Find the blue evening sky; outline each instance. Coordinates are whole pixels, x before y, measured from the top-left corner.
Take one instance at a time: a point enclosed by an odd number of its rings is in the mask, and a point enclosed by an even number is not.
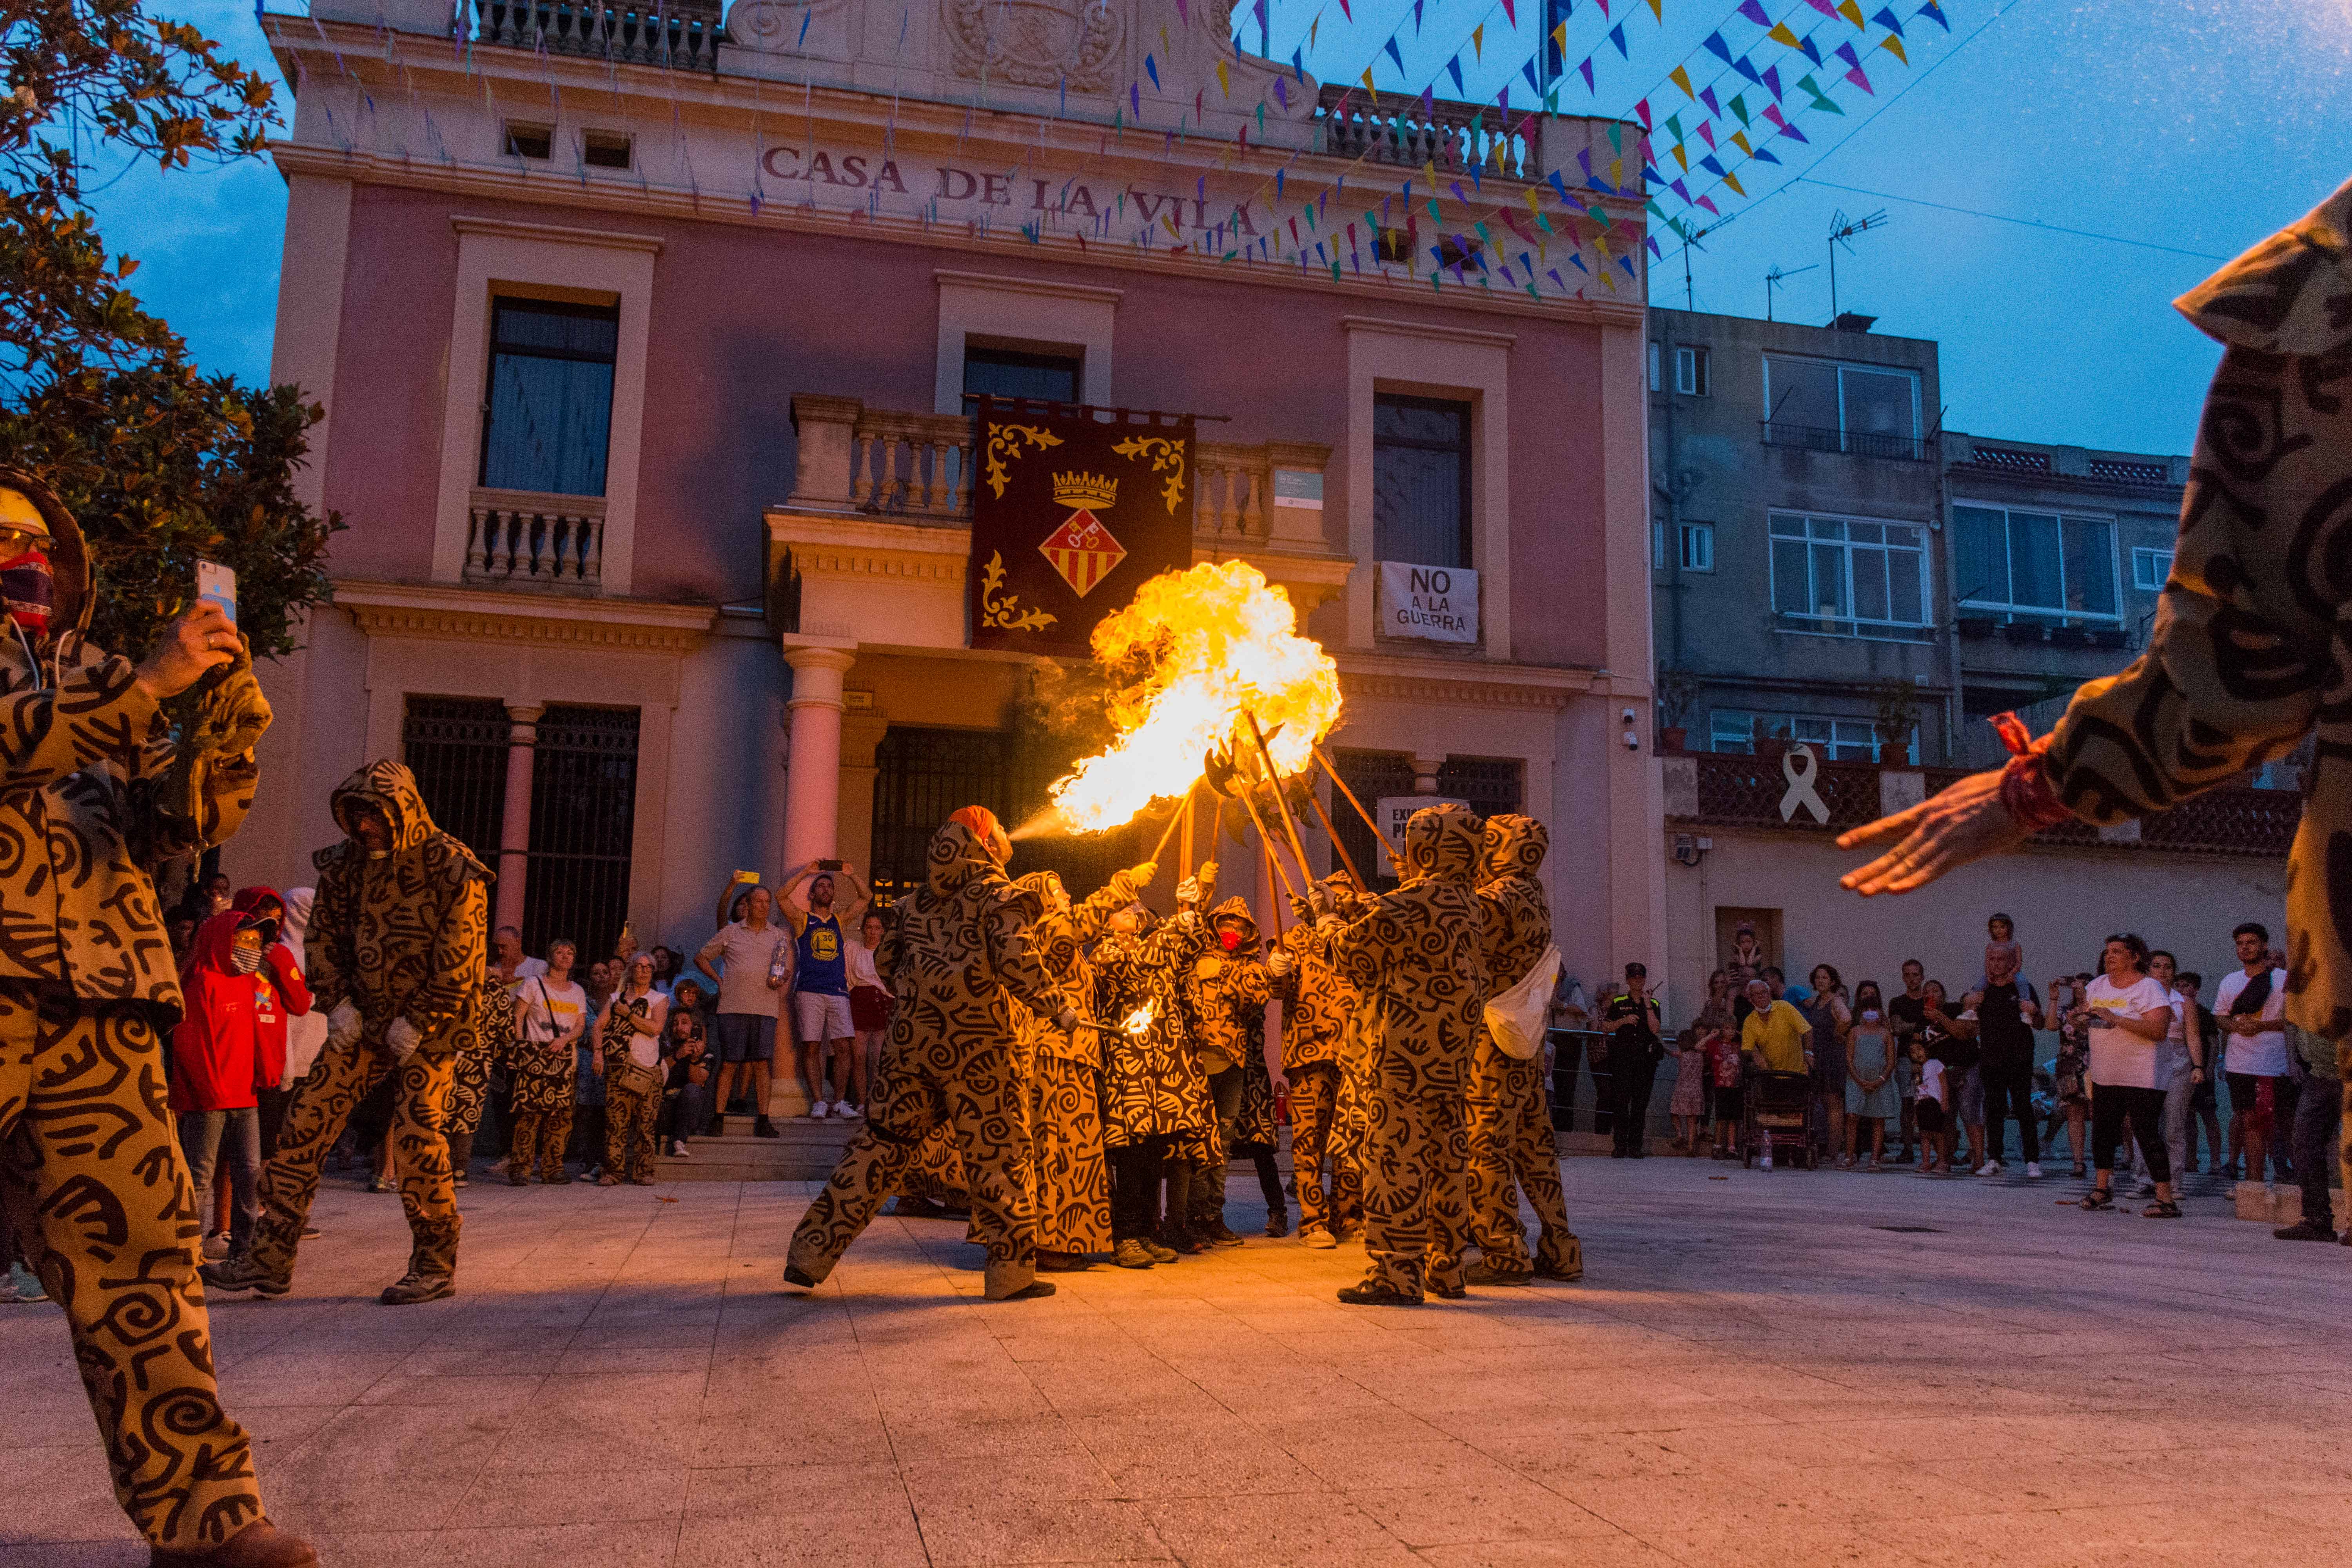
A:
[[[1844,117],[1811,112],[1797,120],[1810,144],[1780,143],[1782,166],[1748,165],[1729,221],[1691,257],[1691,294],[1698,310],[1762,316],[1767,270],[1824,263],[1832,214],[1889,216],[1838,259],[1839,307],[1878,315],[1882,331],[1940,340],[1948,428],[2124,450],[2186,451],[2216,352],[2168,304],[2225,258],[2312,207],[2352,173],[2352,0],[1943,0],[1953,31],[1906,18],[1911,66],[1879,53],[1864,61],[1875,98],[1838,83]],[[137,290],[184,333],[204,366],[258,380],[268,372],[284,203],[282,183],[266,160],[222,170],[126,175],[97,200],[110,247],[142,258]],[[1440,97],[1454,97],[1446,60],[1461,55],[1467,97],[1490,97],[1533,51],[1542,0],[1516,0],[1517,38],[1500,0],[1423,0],[1417,30],[1409,0],[1273,0],[1273,53],[1286,59],[1316,26],[1307,68],[1325,80],[1352,81],[1370,62],[1381,92],[1436,82]],[[1665,74],[1685,59],[1698,86],[1722,71],[1700,42],[1718,26],[1737,47],[1759,35],[1728,0],[1664,0],[1662,24],[1642,0],[1613,0],[1605,21],[1595,0],[1578,0],[1561,109],[1625,113],[1647,92],[1659,114],[1685,102]],[[164,13],[196,24],[251,63],[268,63],[252,10],[228,0],[168,0]],[[1777,313],[1819,323],[1830,315],[1828,268],[1818,265],[1781,287]],[[1861,36],[1796,0],[1763,0],[1768,14],[1828,43]],[[1653,263],[1653,301],[1684,303],[1682,258],[1669,244],[1666,263]],[[2028,220],[2110,237],[2060,234],[1948,208]],[[1573,65],[1596,49],[1597,92],[1588,93]],[[1630,59],[1620,59],[1604,34],[1622,21]],[[1765,43],[1755,62],[1798,58]],[[1893,0],[1898,16],[1916,12],[1922,0]],[[1403,74],[1382,46],[1393,34]]]

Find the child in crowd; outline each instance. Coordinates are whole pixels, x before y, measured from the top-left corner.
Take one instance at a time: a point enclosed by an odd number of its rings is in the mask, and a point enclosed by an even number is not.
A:
[[[1706,1044],[1712,1069],[1715,1123],[1715,1152],[1717,1158],[1738,1157],[1740,1131],[1744,1112],[1741,1040],[1736,1029],[1712,1031]]]
[[[1929,1056],[1926,1040],[1915,1035],[1909,1045],[1909,1056],[1914,1067],[1916,1124],[1926,1156],[1922,1167],[1922,1174],[1950,1174],[1956,1134],[1952,1124],[1950,1096],[1944,1063]]]
[[[1711,1071],[1706,1043],[1714,1029],[1704,1033],[1696,1026],[1685,1027],[1677,1037],[1677,1069],[1669,1107],[1675,1131],[1672,1147],[1676,1151],[1696,1156],[1696,1145],[1706,1113],[1707,1089]]]
[[[1983,970],[1971,990],[1981,991],[1991,985],[1990,974],[1999,955],[2006,953],[2010,961],[2010,973],[2021,978],[2024,974],[2025,955],[2021,944],[2014,939],[2015,926],[2012,918],[2005,912],[1996,912],[1987,920],[1988,942],[1984,951]]]

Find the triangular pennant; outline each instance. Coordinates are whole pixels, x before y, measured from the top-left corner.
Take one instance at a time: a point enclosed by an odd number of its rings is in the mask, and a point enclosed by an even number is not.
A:
[[[1522,74],[1528,82],[1531,89],[1540,94],[1543,89],[1537,72],[1535,60],[1532,57],[1522,65]]]
[[[1483,60],[1483,23],[1474,28],[1472,36],[1474,49],[1474,58]]]
[[[1782,22],[1773,26],[1767,35],[1768,38],[1789,47],[1799,47],[1799,39],[1786,23]]]
[[[1592,57],[1587,56],[1580,64],[1578,68],[1587,84],[1589,91],[1596,91]]]
[[[1742,0],[1738,8],[1739,15],[1760,26],[1769,25],[1769,18],[1759,0]]]
[[[1760,79],[1760,84],[1772,93],[1776,100],[1781,98],[1782,92],[1777,66],[1766,68]]]
[[[1899,37],[1903,33],[1900,20],[1890,7],[1882,7],[1872,18],[1873,22],[1879,26],[1885,27]]]
[[[1799,47],[1811,64],[1818,66],[1822,63],[1822,53],[1812,36],[1809,35],[1800,42]]]
[[[1907,66],[1908,60],[1903,41],[1900,37],[1891,35],[1883,40],[1880,47],[1894,54],[1897,58]]]
[[[1514,0],[1501,0],[1507,21],[1512,27],[1516,29],[1516,18],[1514,7]]]
[[[1860,31],[1866,31],[1866,22],[1856,0],[1842,0],[1837,8],[1837,14],[1849,21]]]
[[[1719,32],[1711,33],[1702,46],[1716,54],[1727,65],[1733,63],[1733,58],[1728,46]]]
[[[1457,55],[1448,62],[1447,68],[1452,77],[1457,94],[1464,92],[1464,73]]]
[[[1736,194],[1744,198],[1746,193],[1740,184],[1735,174],[1727,172],[1723,176],[1725,184]]]
[[[1624,35],[1624,25],[1621,22],[1612,28],[1608,36],[1609,41],[1620,50],[1621,58],[1631,58]]]
[[[1716,147],[1715,137],[1711,122],[1704,122],[1698,128],[1698,134],[1711,151]]]
[[[1728,108],[1743,127],[1750,123],[1750,117],[1745,103],[1743,95],[1735,95],[1728,102]]]
[[[1948,34],[1952,29],[1938,0],[1927,0],[1918,12],[1915,13],[1915,16],[1925,16],[1937,23]]]
[[[1686,137],[1680,124],[1679,112],[1668,116],[1664,123],[1667,132],[1677,142],[1684,141]]]
[[[1851,42],[1840,44],[1833,52],[1836,57],[1843,60],[1849,67],[1857,66],[1860,62],[1857,53]]]
[[[1683,145],[1677,142],[1670,151],[1679,168],[1686,172],[1689,166],[1689,162]]]
[[[1858,86],[1867,94],[1874,95],[1874,90],[1871,86],[1866,76],[1861,68],[1858,66],[1845,73],[1845,79]]]
[[[1148,74],[1156,90],[1163,90],[1156,68],[1156,58],[1148,53],[1145,63]]]
[[[1684,67],[1677,65],[1669,74],[1669,80],[1685,93],[1686,99],[1696,100],[1696,95],[1686,70]]]
[[[1391,35],[1383,46],[1396,65],[1400,73],[1403,70],[1401,50],[1396,35]]]
[[[1700,100],[1706,104],[1713,115],[1719,116],[1724,112],[1714,89],[1711,85],[1702,89],[1699,94]]]

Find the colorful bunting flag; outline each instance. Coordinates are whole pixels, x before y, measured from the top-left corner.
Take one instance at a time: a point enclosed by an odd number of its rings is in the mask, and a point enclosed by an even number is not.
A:
[[[1464,73],[1457,55],[1449,60],[1447,68],[1451,75],[1458,96],[1464,91]]]
[[[1784,21],[1773,26],[1767,35],[1769,39],[1791,48],[1799,47],[1799,38]]]
[[[1483,60],[1483,23],[1473,28],[1472,39],[1475,58]]]
[[[1769,18],[1759,0],[1742,0],[1738,8],[1738,14],[1759,26],[1769,26]]]
[[[1401,52],[1397,37],[1392,34],[1386,42],[1384,47],[1397,66],[1400,75],[1403,70]]]
[[[1696,100],[1696,94],[1693,88],[1686,69],[1678,64],[1669,74],[1669,80],[1685,92],[1686,99]]]
[[[1145,63],[1148,74],[1157,90],[1164,90],[1158,76],[1156,66],[1156,58],[1148,53]]]
[[[1702,46],[1716,54],[1727,65],[1733,64],[1733,58],[1728,46],[1719,32],[1711,33]]]
[[[1856,84],[1867,94],[1874,95],[1874,90],[1871,86],[1866,76],[1858,65],[1845,73],[1846,79]]]
[[[1902,31],[1900,20],[1890,7],[1883,7],[1871,18],[1874,23],[1887,28],[1900,37]]]
[[[1609,41],[1619,49],[1622,58],[1631,58],[1624,35],[1624,25],[1621,22],[1612,28],[1608,36]]]
[[[1880,48],[1894,54],[1897,58],[1907,66],[1908,62],[1904,44],[1900,37],[1891,35],[1881,41]]]
[[[1866,31],[1866,24],[1859,5],[1855,0],[1842,0],[1837,8],[1837,14],[1848,20],[1860,31]]]
[[[1594,79],[1593,60],[1589,55],[1580,64],[1578,68],[1587,84],[1589,91],[1596,90]]]
[[[1721,105],[1717,97],[1714,89],[1711,85],[1701,89],[1699,98],[1707,107],[1712,114],[1719,117],[1723,111]]]
[[[1951,30],[1950,25],[1943,11],[1938,0],[1926,0],[1920,10],[1915,14],[1915,18],[1919,16],[1925,16],[1937,22],[1948,34]]]

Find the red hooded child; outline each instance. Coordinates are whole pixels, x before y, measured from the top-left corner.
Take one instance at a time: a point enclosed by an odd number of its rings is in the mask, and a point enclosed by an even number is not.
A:
[[[170,1105],[174,1111],[237,1110],[256,1107],[258,1088],[275,1084],[284,1070],[286,1022],[289,1012],[307,1012],[310,998],[290,953],[273,941],[278,922],[259,898],[207,919],[198,930],[182,981],[186,1010],[173,1035]],[[247,889],[276,906],[276,895],[264,889]]]
[[[257,1088],[266,1089],[278,1086],[286,1075],[289,1018],[308,1015],[312,1001],[303,974],[299,950],[280,939],[285,931],[286,904],[274,889],[256,885],[238,891],[231,908],[241,915],[268,921],[262,963],[257,975],[274,988],[278,1005],[257,1016]]]

